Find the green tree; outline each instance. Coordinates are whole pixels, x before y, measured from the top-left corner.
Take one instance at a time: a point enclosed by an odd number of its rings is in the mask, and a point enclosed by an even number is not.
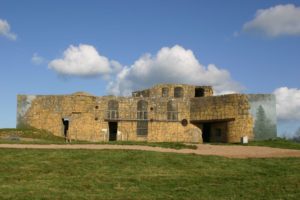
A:
[[[254,128],[254,135],[256,140],[261,140],[268,139],[276,137],[276,125],[271,122],[267,117],[265,111],[261,105],[258,108],[256,115],[256,118]]]

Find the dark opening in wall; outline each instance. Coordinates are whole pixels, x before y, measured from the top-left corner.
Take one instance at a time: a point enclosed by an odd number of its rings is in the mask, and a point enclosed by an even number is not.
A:
[[[181,87],[175,87],[174,90],[174,96],[175,98],[179,98],[183,97],[183,88]]]
[[[62,118],[63,128],[63,132],[65,139],[66,141],[68,137],[69,122],[69,119],[67,118]]]
[[[109,141],[115,141],[117,140],[118,124],[117,122],[108,122],[109,128]]]
[[[204,89],[202,88],[195,88],[195,97],[204,97]]]
[[[222,130],[219,128],[217,128],[216,131],[216,137],[221,137],[222,135]]]
[[[204,143],[208,142],[212,142],[210,141],[211,139],[211,124],[209,123],[204,123],[203,125],[202,134],[202,138]]]

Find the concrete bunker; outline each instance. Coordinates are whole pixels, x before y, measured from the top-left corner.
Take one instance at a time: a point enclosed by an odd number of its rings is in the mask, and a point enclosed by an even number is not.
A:
[[[139,141],[162,142],[202,142],[203,137],[204,142],[239,142],[241,137],[248,136],[249,140],[259,138],[254,134],[254,124],[257,113],[257,109],[262,105],[266,113],[271,113],[267,116],[276,116],[276,102],[272,95],[255,95],[237,94],[219,95],[213,96],[213,91],[211,86],[199,86],[183,84],[159,84],[147,89],[133,92],[131,97],[115,96],[95,96],[80,92],[68,95],[34,95],[33,99],[31,95],[18,95],[17,116],[17,127],[32,127],[49,131],[58,136],[76,140],[101,141]],[[272,134],[267,135],[263,131],[263,138],[267,138],[276,135],[276,120],[270,120],[275,124],[272,124]]]

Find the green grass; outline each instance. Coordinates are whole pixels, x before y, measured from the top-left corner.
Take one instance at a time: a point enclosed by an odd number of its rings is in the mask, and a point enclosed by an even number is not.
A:
[[[263,146],[277,148],[289,149],[293,149],[300,150],[300,142],[292,141],[294,140],[289,140],[281,138],[275,138],[277,139],[273,139],[258,141],[251,141],[247,144],[235,143],[212,143],[210,144],[217,145],[234,145],[251,146]]]
[[[43,130],[33,129],[0,129],[0,143],[5,143],[38,144],[64,144],[65,142],[64,138],[55,136],[49,132]],[[77,141],[72,140],[72,144],[106,144],[129,145],[139,145],[159,147],[178,149],[197,149],[197,146],[192,144],[187,144],[176,142],[149,142],[127,141],[105,142],[99,142]],[[265,146],[277,148],[294,149],[300,149],[300,143],[294,141],[278,138],[274,139],[261,141],[253,141],[243,145],[254,146]],[[13,136],[23,138],[27,138],[34,139],[29,141],[8,139],[4,139],[6,136]],[[217,145],[242,145],[239,143],[234,144],[218,143],[211,143]]]
[[[54,136],[52,133],[43,130],[35,129],[0,129],[0,143],[24,144],[65,144],[65,141],[63,137]],[[197,146],[192,144],[187,144],[176,142],[153,142],[131,141],[126,141],[104,142],[97,142],[81,141],[77,141],[73,140],[71,144],[101,144],[124,145],[140,145],[147,146],[160,147],[176,149],[197,149]],[[30,139],[32,140],[24,140],[24,138]]]
[[[300,199],[300,158],[264,159],[232,159],[220,157],[176,154],[138,151],[104,150],[24,150],[0,149],[0,199],[7,199],[118,199],[122,200],[131,199],[193,199],[278,199]]]
[[[252,146],[265,146],[277,148],[292,149],[296,149],[300,150],[300,143],[295,141],[289,140],[278,138],[274,139],[273,139],[261,141],[252,141],[247,145]]]
[[[56,136],[49,132],[44,130],[34,129],[16,129],[12,128],[10,129],[0,129],[0,138],[1,136],[0,142],[3,143],[64,143],[64,138]],[[23,141],[22,138],[33,139],[30,141]]]

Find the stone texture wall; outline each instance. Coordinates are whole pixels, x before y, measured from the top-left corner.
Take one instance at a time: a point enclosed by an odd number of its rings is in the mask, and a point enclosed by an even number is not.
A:
[[[210,123],[210,135],[211,141],[220,142],[239,142],[241,136],[248,136],[251,140],[253,137],[253,119],[249,111],[250,107],[247,95],[236,94],[217,96],[212,96],[213,92],[211,87],[207,86],[202,86],[204,97],[195,97],[195,90],[198,86],[175,84],[159,84],[147,90],[133,93],[133,97],[121,97],[109,96],[97,97],[81,92],[70,95],[18,95],[17,127],[33,127],[47,130],[58,136],[64,136],[64,126],[62,122],[63,118],[69,120],[69,126],[68,135],[72,140],[109,141],[109,121],[114,121],[118,122],[117,140],[124,141],[178,142],[193,142],[202,143],[202,136],[205,124]],[[145,137],[137,134],[138,111],[137,106],[140,100],[146,101],[148,105],[147,109],[148,133]],[[108,107],[109,101],[117,101],[118,105],[117,118],[112,119],[108,117],[108,112],[111,112]],[[174,87],[182,87],[183,91],[183,96],[179,98],[174,98]],[[168,96],[162,96],[162,88],[168,88],[169,93]],[[168,104],[171,102],[175,109],[168,113]],[[170,114],[174,117],[169,119]]]
[[[74,137],[89,139],[94,134],[93,130],[95,118],[95,113],[94,109],[96,97],[92,96],[72,95],[63,95],[51,96],[53,95],[46,96],[38,95],[28,103],[28,98],[31,96],[22,95],[18,95],[18,120],[17,127],[33,127],[47,130],[58,136],[63,136],[63,129],[62,118],[69,118],[72,122],[69,127],[69,133],[72,133],[71,136]],[[26,112],[21,112],[26,103],[27,107]],[[81,126],[76,122],[80,122],[85,126]],[[79,135],[75,130],[82,132]],[[77,129],[79,125],[81,129]]]
[[[183,97],[186,98],[191,98],[195,97],[195,89],[198,88],[202,88],[204,91],[204,96],[212,96],[213,94],[213,90],[211,86],[198,86],[183,84],[158,84],[149,89],[138,91],[133,92],[132,95],[134,97],[145,97],[146,94],[146,97],[158,98],[162,97],[162,89],[165,88],[168,90],[168,94],[167,97],[169,97],[173,98],[174,96],[174,89],[177,87],[181,87],[183,90]]]
[[[63,136],[63,130],[64,126],[62,122],[62,118],[69,119],[69,123],[68,136],[73,140],[108,141],[109,137],[109,130],[108,121],[118,121],[118,129],[117,140],[145,141],[170,142],[201,142],[201,130],[192,124],[185,126],[181,125],[181,120],[185,119],[189,120],[190,112],[190,104],[187,98],[160,97],[156,98],[150,97],[146,98],[142,97],[119,97],[111,96],[97,97],[88,95],[81,93],[76,93],[72,95],[52,96],[45,96],[39,95],[34,97],[23,95],[18,95],[18,112],[20,112],[18,119],[18,127],[25,126],[33,127],[47,130],[58,136]],[[140,100],[145,100],[148,104],[147,114],[148,126],[148,136],[137,136],[137,105]],[[113,100],[118,101],[118,119],[110,119],[107,117],[108,107],[108,101]],[[177,106],[177,120],[168,120],[167,105],[170,100]]]
[[[211,122],[213,126],[220,126],[215,123],[226,122],[227,128],[222,128],[225,132],[227,136],[222,136],[222,142],[239,142],[242,136],[247,136],[251,139],[253,139],[253,134],[252,130],[253,126],[253,119],[249,112],[250,107],[247,95],[237,94],[233,94],[229,95],[214,96],[202,98],[191,98],[191,116],[190,120],[194,123],[198,124]],[[212,134],[212,138],[214,137]],[[211,128],[214,129],[214,127]]]

